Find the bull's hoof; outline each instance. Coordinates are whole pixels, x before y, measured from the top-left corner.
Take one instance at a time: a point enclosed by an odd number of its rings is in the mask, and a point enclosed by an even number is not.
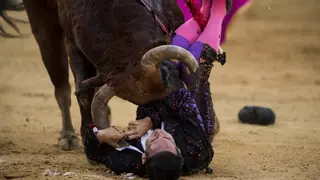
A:
[[[61,132],[61,135],[59,139],[59,146],[62,150],[66,151],[78,149],[80,148],[79,139],[75,134],[74,132],[69,132],[63,131],[65,132]]]

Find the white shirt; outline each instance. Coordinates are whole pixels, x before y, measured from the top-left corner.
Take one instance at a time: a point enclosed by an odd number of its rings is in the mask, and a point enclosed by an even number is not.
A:
[[[140,141],[144,151],[146,150],[146,141],[151,134],[152,134],[153,130],[148,130],[146,134],[140,138]],[[137,148],[131,145],[128,146],[119,148],[116,148],[116,150],[121,151],[125,149],[129,149],[133,150],[142,154],[144,154],[144,152],[143,152]],[[162,121],[161,125],[161,129],[164,129],[164,124]]]

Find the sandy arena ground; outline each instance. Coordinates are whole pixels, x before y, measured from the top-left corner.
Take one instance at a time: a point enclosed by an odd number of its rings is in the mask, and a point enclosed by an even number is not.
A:
[[[228,52],[228,63],[224,66],[216,65],[211,77],[213,96],[215,107],[221,122],[221,131],[218,135],[215,142],[215,157],[211,166],[215,171],[213,175],[198,175],[181,179],[217,179],[222,180],[241,179],[262,180],[273,179],[278,180],[289,179],[305,180],[320,179],[320,54],[320,7],[319,0],[257,0],[253,6],[241,17],[234,23],[229,40],[223,48]],[[53,87],[42,63],[37,45],[33,37],[22,39],[8,39],[0,38],[0,179],[12,178],[37,179],[118,179],[102,166],[92,166],[87,162],[82,149],[73,151],[65,152],[57,147],[57,139],[61,126],[60,112],[53,94]],[[275,125],[265,127],[240,124],[237,118],[238,111],[245,105],[251,104],[267,106],[272,108],[275,112],[277,117]],[[114,98],[111,103],[114,122],[118,125],[125,126],[128,121],[133,119],[135,115],[135,106],[118,98]],[[80,115],[77,103],[73,94],[71,111],[75,128],[79,133]],[[48,177],[41,175],[48,169],[63,172],[73,172],[77,175]],[[26,34],[30,32],[29,25],[19,25]],[[23,12],[10,14],[27,19]],[[70,79],[74,90],[73,76]]]

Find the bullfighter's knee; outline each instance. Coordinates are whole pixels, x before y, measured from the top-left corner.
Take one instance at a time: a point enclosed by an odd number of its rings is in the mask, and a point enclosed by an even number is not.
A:
[[[214,138],[220,131],[220,123],[218,118],[216,114],[215,116],[214,129],[213,140]]]
[[[210,134],[208,138],[210,143],[213,143],[214,139],[216,136],[220,131],[220,123],[219,118],[218,118],[216,113],[214,113],[213,130],[211,134]]]

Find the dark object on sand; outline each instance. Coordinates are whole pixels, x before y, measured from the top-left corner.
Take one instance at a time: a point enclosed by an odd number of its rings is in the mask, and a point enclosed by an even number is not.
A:
[[[238,114],[239,121],[243,123],[253,124],[262,125],[267,125],[274,124],[275,120],[275,114],[270,108],[255,106],[246,106],[242,108]]]

